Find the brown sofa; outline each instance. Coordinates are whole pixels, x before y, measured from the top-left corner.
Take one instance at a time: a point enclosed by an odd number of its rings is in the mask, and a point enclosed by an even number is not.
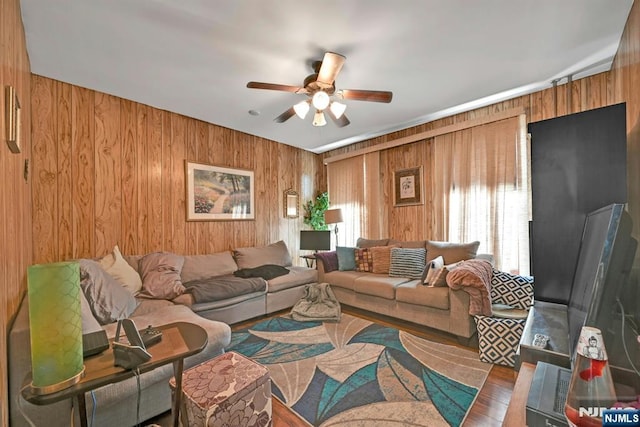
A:
[[[459,337],[461,342],[468,343],[477,331],[473,318],[469,313],[470,298],[468,293],[463,290],[454,290],[446,286],[425,286],[421,278],[401,277],[397,274],[371,272],[360,269],[339,269],[324,260],[332,257],[334,252],[319,254],[317,265],[319,282],[329,283],[339,301],[343,304],[422,325],[450,333]],[[425,266],[441,255],[446,265],[477,257],[493,260],[490,255],[475,255],[480,242],[463,244],[429,241],[401,241],[390,239],[372,240],[360,238],[357,243],[357,249],[386,247],[411,248],[425,248]]]

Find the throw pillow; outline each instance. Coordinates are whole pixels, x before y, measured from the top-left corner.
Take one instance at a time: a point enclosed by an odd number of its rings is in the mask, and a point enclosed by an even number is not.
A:
[[[139,266],[142,276],[142,290],[139,296],[157,299],[165,299],[170,300],[184,293],[185,289],[181,281],[181,271],[184,264],[184,257],[174,254],[166,252],[155,252],[144,256],[139,262]]]
[[[324,272],[327,273],[338,270],[338,259],[336,251],[330,251],[328,252],[320,252],[315,254],[316,260],[321,262],[323,266]]]
[[[388,243],[389,239],[368,239],[360,237],[356,242],[356,246],[359,248],[370,248],[378,246],[386,246]]]
[[[137,306],[137,302],[132,294],[126,289],[113,277],[104,270],[98,262],[87,259],[79,259],[80,275],[80,284],[83,292],[96,319],[102,325],[114,322],[130,316]]]
[[[349,247],[342,247],[338,246],[336,249],[338,260],[338,269],[341,271],[352,271],[356,269],[355,250],[357,248]]]
[[[429,286],[432,287],[446,287],[447,285],[447,281],[446,281],[448,273],[450,272],[449,268],[446,266],[441,267],[443,268],[438,269],[438,270],[430,280],[430,282]]]
[[[440,256],[435,259],[429,262],[426,266],[422,276],[421,280],[424,285],[430,285],[436,276],[440,272],[438,271],[444,267],[444,259]]]
[[[373,262],[371,252],[369,248],[355,248],[355,253],[356,271],[365,272],[372,272]]]
[[[424,248],[391,248],[391,259],[390,263],[389,276],[394,277],[406,277],[412,279],[420,279],[425,268],[425,260],[426,252]]]
[[[427,257],[427,261],[431,261],[439,256],[443,257],[445,264],[451,264],[461,261],[475,258],[480,242],[476,241],[468,243],[456,243],[433,241],[426,241]]]
[[[516,309],[528,310],[533,301],[533,277],[512,274],[498,270],[494,268],[491,281],[491,299],[494,304],[504,304]]]
[[[117,245],[114,248],[112,253],[105,256],[99,260],[99,262],[103,269],[119,282],[122,286],[134,295],[140,291],[142,287],[142,281],[140,276],[136,270],[124,259]]]
[[[396,246],[380,246],[371,248],[370,249],[373,263],[372,272],[376,274],[389,274],[391,255],[391,249]]]
[[[86,334],[100,330],[101,330],[101,326],[95,317],[92,311],[84,292],[80,292],[81,307],[82,329],[82,333]]]
[[[234,255],[238,268],[238,269],[253,268],[268,264],[279,265],[285,267],[292,266],[292,260],[285,242],[281,240],[266,246],[258,247],[253,247],[239,248],[234,251]]]

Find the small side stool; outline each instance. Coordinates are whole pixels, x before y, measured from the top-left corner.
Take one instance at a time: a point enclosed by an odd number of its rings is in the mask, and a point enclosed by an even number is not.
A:
[[[249,426],[264,427],[272,425],[271,381],[268,370],[263,366],[236,352],[228,352],[183,372],[181,420],[184,426],[212,427],[233,426]],[[170,383],[173,392],[175,392],[175,378],[171,378]]]

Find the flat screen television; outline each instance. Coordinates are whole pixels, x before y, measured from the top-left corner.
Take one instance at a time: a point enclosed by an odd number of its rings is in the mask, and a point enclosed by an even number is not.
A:
[[[593,326],[599,328],[603,334],[604,343],[608,353],[610,364],[626,368],[630,367],[628,357],[623,349],[622,312],[620,305],[624,306],[625,295],[634,290],[629,282],[629,275],[636,252],[637,242],[631,237],[632,221],[623,204],[611,204],[587,214],[585,221],[568,307],[569,342],[572,360],[575,356],[575,349],[582,326]],[[632,304],[628,304],[625,309],[627,315],[637,318],[637,312],[640,308]],[[638,358],[638,343],[634,340],[631,344],[633,357]]]
[[[331,232],[328,230],[317,231],[305,230],[301,230],[300,233],[300,250],[312,250],[316,251],[323,250],[329,250],[331,247]]]

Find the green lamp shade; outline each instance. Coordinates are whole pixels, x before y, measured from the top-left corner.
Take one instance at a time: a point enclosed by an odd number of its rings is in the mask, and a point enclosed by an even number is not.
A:
[[[32,391],[37,394],[51,393],[70,386],[79,381],[83,373],[82,320],[81,315],[79,263],[74,261],[35,265],[28,267],[28,290],[32,368]]]

